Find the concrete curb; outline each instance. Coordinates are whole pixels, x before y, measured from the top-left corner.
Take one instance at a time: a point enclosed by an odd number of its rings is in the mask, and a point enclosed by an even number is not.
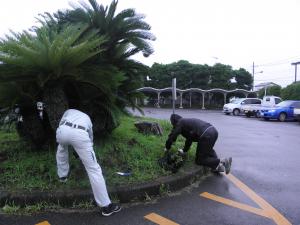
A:
[[[126,203],[137,200],[143,200],[149,197],[157,196],[167,190],[170,191],[177,191],[190,185],[206,173],[205,169],[200,166],[194,166],[185,170],[169,176],[159,178],[153,181],[145,183],[126,186],[121,186],[110,189],[108,194],[112,197],[116,197],[122,203]],[[19,191],[9,192],[4,190],[0,190],[0,205],[1,207],[8,203],[23,206],[36,204],[42,202],[46,202],[52,204],[58,204],[65,207],[72,206],[77,203],[93,200],[91,189],[86,190],[69,190],[47,191],[42,191],[38,190],[34,191]]]

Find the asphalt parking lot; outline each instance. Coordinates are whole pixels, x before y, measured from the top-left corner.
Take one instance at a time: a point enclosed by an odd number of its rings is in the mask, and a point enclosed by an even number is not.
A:
[[[193,225],[245,224],[250,225],[281,224],[300,224],[300,181],[299,177],[300,161],[300,124],[296,122],[288,122],[266,121],[254,118],[247,118],[243,116],[227,116],[218,111],[181,109],[175,112],[185,117],[191,117],[203,119],[214,125],[219,130],[219,137],[214,150],[222,157],[233,156],[232,174],[228,176],[222,175],[209,175],[190,188],[163,198],[144,203],[126,205],[121,212],[111,217],[105,218],[101,217],[97,211],[89,212],[84,211],[75,213],[69,212],[51,212],[28,216],[8,216],[0,215],[0,224],[7,225],[14,224],[23,225],[39,224],[43,225],[92,224],[114,225],[121,224],[135,225],[146,224],[174,225],[178,224]],[[173,110],[167,109],[157,109],[145,108],[145,116],[163,119],[168,119]]]

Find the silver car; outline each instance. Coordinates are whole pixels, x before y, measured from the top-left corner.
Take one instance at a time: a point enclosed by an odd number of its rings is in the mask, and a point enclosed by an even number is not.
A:
[[[239,115],[242,111],[241,110],[242,105],[251,104],[257,104],[258,102],[261,103],[261,99],[257,98],[238,98],[233,100],[229,103],[225,104],[223,107],[223,113],[224,113],[228,115],[232,113],[235,116]]]

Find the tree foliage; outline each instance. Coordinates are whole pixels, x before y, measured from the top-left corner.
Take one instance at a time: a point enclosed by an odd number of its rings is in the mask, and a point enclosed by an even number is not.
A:
[[[300,82],[295,82],[297,83],[293,83],[282,89],[281,93],[281,97],[285,100],[300,100]]]
[[[277,86],[277,85],[275,86],[267,87],[266,90],[263,88],[259,90],[258,96],[261,98],[263,98],[265,95],[266,93],[266,95],[281,96],[281,92],[282,90],[281,86]]]
[[[204,65],[196,64],[192,64],[184,60],[180,60],[180,61],[166,65],[162,64],[154,63],[151,68],[150,67],[147,74],[151,80],[145,81],[145,86],[149,86],[157,88],[161,88],[170,87],[172,78],[176,76],[177,83],[177,87],[182,89],[191,88],[198,88],[205,89],[216,88],[231,89],[240,88],[248,90],[252,89],[252,78],[251,74],[244,69],[240,68],[239,70],[233,70],[231,66],[218,63],[213,66]],[[236,82],[231,81],[235,79]]]
[[[3,106],[17,104],[21,106],[21,113],[24,119],[31,120],[31,128],[22,127],[28,133],[33,132],[32,126],[43,128],[53,134],[65,109],[72,107],[79,108],[88,113],[92,118],[96,135],[101,136],[112,131],[118,124],[118,114],[124,110],[125,105],[135,106],[134,98],[141,96],[135,90],[143,85],[143,73],[148,68],[130,57],[140,52],[146,57],[152,54],[153,50],[149,41],[156,40],[150,32],[150,26],[144,20],[144,16],[136,13],[134,9],[126,9],[117,14],[116,10],[118,1],[114,1],[108,6],[99,5],[95,0],[89,0],[89,4],[82,2],[71,10],[59,11],[53,14],[47,13],[41,14],[39,20],[41,26],[32,28],[32,32],[12,33],[0,41],[0,96]],[[46,105],[44,117],[40,119],[35,105],[37,101],[43,101]],[[44,142],[47,137],[46,133],[39,141]],[[52,134],[47,136],[53,138]]]

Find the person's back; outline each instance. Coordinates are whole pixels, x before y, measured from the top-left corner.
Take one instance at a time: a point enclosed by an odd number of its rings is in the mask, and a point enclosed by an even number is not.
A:
[[[208,128],[213,126],[209,123],[195,118],[183,118],[180,116],[176,114],[172,114],[170,118],[171,124],[173,125],[173,129],[169,136],[167,147],[168,147],[171,142],[175,141],[178,135],[180,134],[190,141],[198,141],[199,139]]]
[[[186,138],[185,144],[183,149],[179,149],[179,152],[184,155],[190,148],[193,142],[197,142],[196,158],[195,159],[196,164],[205,166],[209,167],[213,170],[219,172],[223,172],[225,171],[227,175],[230,171],[232,159],[231,157],[227,159],[220,160],[217,155],[213,148],[218,137],[218,132],[214,126],[207,122],[194,118],[183,118],[177,114],[172,114],[170,118],[171,124],[173,125],[173,129],[169,135],[165,145],[165,151],[168,151],[176,140],[179,134]]]
[[[68,109],[63,115],[61,121],[61,123],[65,121],[67,121],[71,123],[78,124],[83,125],[81,126],[91,127],[92,124],[91,121],[90,117],[86,114],[76,109]]]
[[[176,126],[180,126],[181,128],[181,134],[186,138],[192,139],[192,141],[198,141],[201,136],[207,128],[212,126],[210,123],[203,121],[199,119],[193,118],[183,118],[179,120]]]

